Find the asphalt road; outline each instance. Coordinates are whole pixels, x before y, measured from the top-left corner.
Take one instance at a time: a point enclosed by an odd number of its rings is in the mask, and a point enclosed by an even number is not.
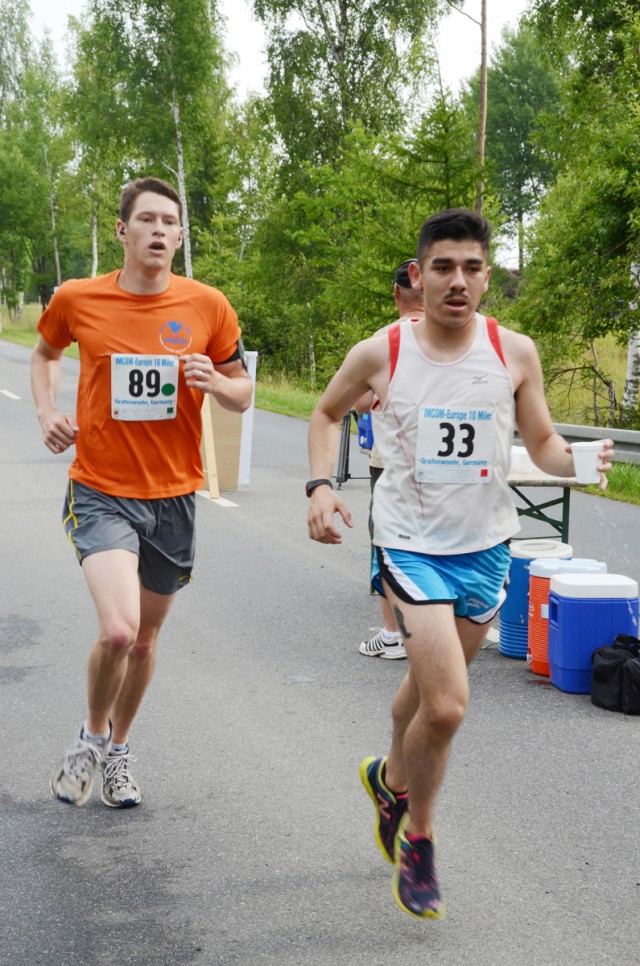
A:
[[[372,806],[358,780],[359,760],[388,749],[390,700],[405,670],[404,663],[362,658],[356,645],[378,620],[378,606],[367,590],[367,465],[353,447],[352,478],[343,488],[356,522],[340,548],[315,545],[305,536],[306,425],[285,417],[256,412],[251,486],[225,495],[237,505],[225,508],[203,498],[198,501],[198,557],[194,583],[180,593],[164,630],[156,675],[131,737],[144,799],[140,808],[120,813],[101,806],[98,793],[84,810],[61,805],[48,797],[48,772],[83,720],[86,657],[96,626],[79,566],[59,526],[69,454],[56,458],[44,448],[28,390],[28,351],[0,342],[0,501],[2,525],[0,600],[0,731],[3,751],[0,784],[0,962],[14,966],[226,964],[296,966],[591,966],[640,962],[639,720],[598,710],[586,696],[565,695],[494,649],[482,650],[471,670],[473,701],[456,743],[438,809],[438,865],[448,911],[442,923],[415,921],[397,909],[390,892],[390,870],[372,842]],[[570,538],[576,554],[606,559],[609,569],[639,579],[640,509],[573,493]],[[76,364],[68,362],[63,371],[61,399],[73,406]]]

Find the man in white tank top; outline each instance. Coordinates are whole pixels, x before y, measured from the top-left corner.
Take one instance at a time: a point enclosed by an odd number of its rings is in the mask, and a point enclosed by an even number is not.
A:
[[[435,871],[433,840],[435,804],[454,737],[468,706],[468,666],[484,640],[486,627],[501,606],[510,557],[506,541],[520,529],[506,481],[514,422],[533,462],[543,471],[562,478],[575,475],[570,448],[554,429],[545,399],[541,366],[533,341],[476,313],[488,285],[490,226],[484,218],[467,209],[453,209],[433,215],[421,226],[416,263],[410,269],[412,283],[424,289],[423,320],[391,327],[388,338],[372,338],[355,345],[320,400],[310,422],[309,536],[323,543],[339,544],[343,538],[333,519],[336,512],[351,527],[350,513],[330,484],[342,417],[369,388],[380,401],[374,411],[374,432],[385,469],[375,488],[373,511],[375,557],[371,582],[386,595],[398,620],[410,665],[392,705],[393,731],[389,756],[364,759],[359,775],[376,808],[375,838],[383,855],[394,864],[393,895],[402,910],[419,918],[440,918],[445,913]],[[614,444],[607,439],[600,454],[601,487],[605,486]]]
[[[390,603],[385,596],[381,594],[380,599],[383,626],[369,638],[360,643],[359,652],[366,656],[392,660],[406,658],[406,652],[396,618]],[[420,288],[413,288],[409,275],[408,268],[413,259],[409,259],[402,262],[395,272],[393,289],[394,299],[398,313],[396,324],[407,319],[417,320],[422,314],[423,295]],[[383,472],[383,465],[374,435],[374,442],[371,450],[369,464],[372,498],[375,486]],[[375,399],[370,391],[356,406],[356,410],[370,412]],[[374,334],[378,337],[384,336],[390,326],[386,326]],[[373,521],[370,513],[370,531],[373,539]]]

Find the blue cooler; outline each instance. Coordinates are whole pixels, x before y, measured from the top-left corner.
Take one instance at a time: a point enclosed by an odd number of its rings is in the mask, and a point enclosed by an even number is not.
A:
[[[551,578],[555,575],[563,573],[607,573],[607,562],[586,558],[576,558],[562,559],[548,557],[531,561],[529,572],[528,650],[527,660],[533,672],[549,678],[548,649],[548,604]]]
[[[596,648],[612,644],[618,634],[638,635],[638,583],[633,579],[617,574],[567,574],[553,575],[550,584],[548,623],[548,653],[551,682],[562,691],[570,693],[589,694],[591,690],[591,675],[592,655]]]
[[[573,551],[571,546],[552,539],[525,539],[512,541],[510,545],[511,560],[506,598],[500,612],[499,637],[499,651],[507,657],[526,660],[528,651],[528,614],[529,568],[532,560],[541,557],[570,558]]]
[[[361,450],[370,451],[373,446],[374,440],[371,416],[367,413],[362,413],[357,416],[358,436],[358,445]]]

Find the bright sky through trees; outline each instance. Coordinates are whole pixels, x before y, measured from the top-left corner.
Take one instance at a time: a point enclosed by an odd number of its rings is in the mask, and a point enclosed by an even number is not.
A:
[[[442,72],[445,82],[455,89],[477,69],[480,61],[480,27],[472,20],[480,21],[481,0],[466,0],[463,13],[453,10],[443,23],[440,33],[439,48]],[[221,0],[220,8],[227,20],[227,47],[238,54],[239,62],[231,77],[241,97],[249,90],[260,90],[265,70],[265,59],[262,52],[264,34],[261,25],[252,19],[246,0]],[[34,15],[33,26],[38,32],[45,26],[51,30],[58,51],[63,51],[63,39],[68,16],[80,14],[85,0],[56,0],[55,5],[48,0],[29,0]],[[527,5],[526,0],[488,0],[488,19],[489,47],[499,42],[502,29],[505,25],[515,26]]]

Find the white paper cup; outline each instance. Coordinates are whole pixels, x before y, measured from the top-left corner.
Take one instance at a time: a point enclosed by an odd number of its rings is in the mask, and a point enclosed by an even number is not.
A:
[[[599,454],[603,448],[603,440],[597,441],[589,441],[572,443],[571,446],[574,462],[576,479],[580,483],[585,484],[598,483],[600,480],[600,474],[597,468],[600,463]]]

